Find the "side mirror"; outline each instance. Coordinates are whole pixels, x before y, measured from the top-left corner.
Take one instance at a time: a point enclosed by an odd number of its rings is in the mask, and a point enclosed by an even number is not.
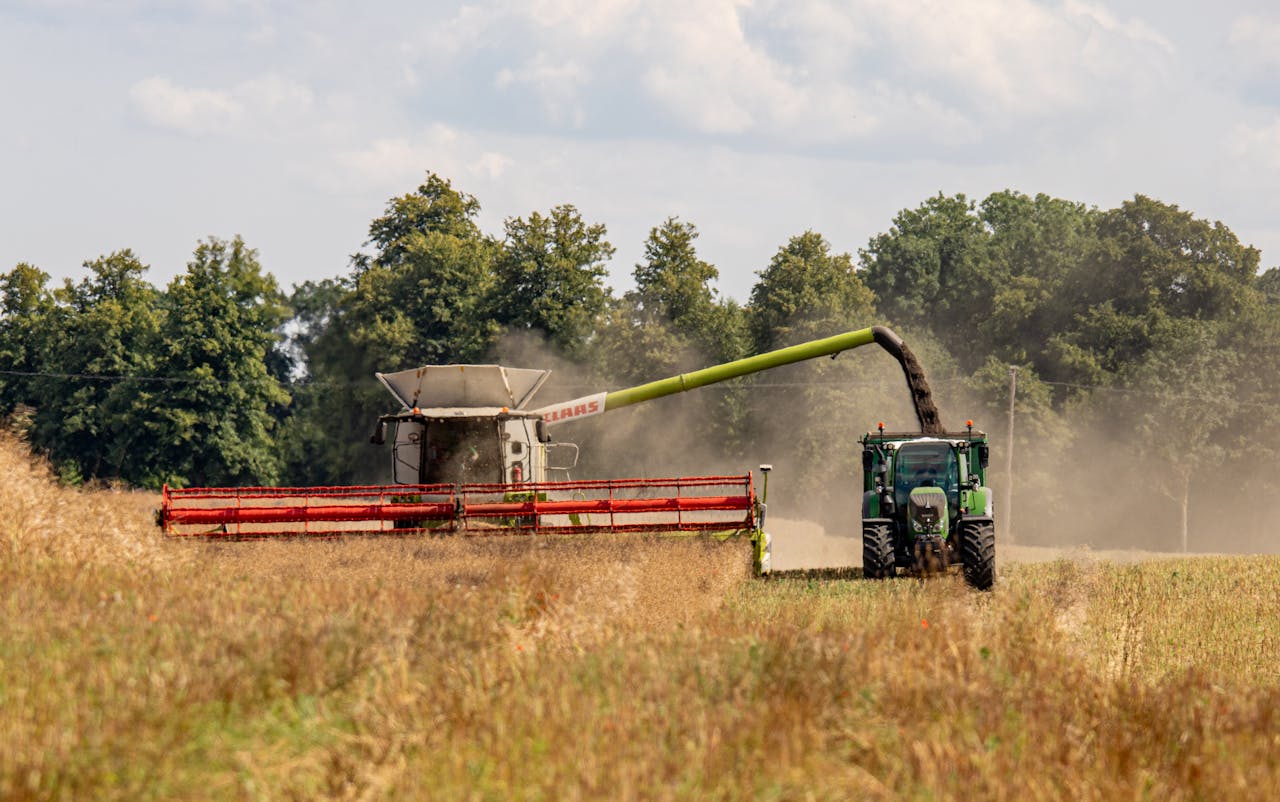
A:
[[[863,472],[871,472],[873,467],[874,457],[873,453],[869,450],[864,450],[862,454]]]
[[[386,426],[387,422],[381,419],[378,422],[374,432],[370,438],[370,443],[377,445],[381,445],[385,443]]]
[[[545,444],[551,442],[551,437],[545,420],[540,418],[536,422],[535,427],[536,437],[539,442]]]
[[[978,459],[979,465],[985,470],[989,464],[990,450],[988,444],[983,443],[978,445],[977,449],[978,453]]]

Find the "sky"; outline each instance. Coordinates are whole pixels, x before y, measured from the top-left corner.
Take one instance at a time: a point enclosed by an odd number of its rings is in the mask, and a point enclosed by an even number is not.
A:
[[[161,285],[182,271],[201,238],[242,236],[283,286],[349,274],[349,256],[365,248],[369,225],[395,196],[411,193],[431,170],[480,200],[482,229],[501,236],[503,220],[571,202],[588,222],[605,224],[617,252],[609,266],[611,287],[625,291],[649,230],[674,215],[699,227],[699,255],[719,268],[721,295],[746,302],[758,273],[789,238],[811,228],[854,256],[899,213],[941,192],[978,200],[1005,188],[1111,208],[1140,193],[1225,225],[1262,252],[1262,267],[1280,266],[1280,6],[1250,1],[1061,0],[531,0],[527,2],[191,0],[0,0],[0,272],[30,262],[59,279],[84,277],[82,263],[123,248],[133,249]]]

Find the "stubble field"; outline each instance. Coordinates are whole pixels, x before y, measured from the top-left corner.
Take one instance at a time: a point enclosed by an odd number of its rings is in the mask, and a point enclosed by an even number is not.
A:
[[[1280,558],[1206,557],[1124,563],[1080,555],[1040,562],[1002,562],[995,592],[974,594],[957,580],[749,579],[748,546],[657,538],[361,540],[210,545],[161,542],[148,518],[156,499],[143,494],[59,489],[10,438],[0,440],[0,745],[0,799],[576,799],[1280,799]]]

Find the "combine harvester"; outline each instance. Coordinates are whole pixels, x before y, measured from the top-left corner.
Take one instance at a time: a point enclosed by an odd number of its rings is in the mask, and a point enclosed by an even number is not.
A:
[[[582,534],[606,532],[669,532],[712,535],[724,539],[744,536],[751,542],[755,572],[762,575],[770,571],[770,539],[764,530],[764,493],[758,498],[752,474],[654,479],[572,480],[568,473],[577,464],[578,448],[574,443],[552,441],[551,428],[635,404],[769,369],[877,343],[902,363],[923,436],[942,433],[922,370],[902,341],[889,329],[877,326],[821,339],[622,390],[601,392],[538,408],[528,406],[551,372],[490,365],[444,365],[376,375],[403,408],[378,419],[372,443],[391,442],[392,484],[374,486],[267,488],[165,488],[158,519],[165,536],[239,540],[278,537],[330,537],[352,535],[461,534]],[[766,489],[768,466],[761,466]]]

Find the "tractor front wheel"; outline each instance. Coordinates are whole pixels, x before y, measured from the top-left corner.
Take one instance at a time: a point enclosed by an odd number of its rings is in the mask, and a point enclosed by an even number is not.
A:
[[[863,524],[863,574],[866,579],[884,579],[896,575],[895,553],[891,527],[887,524]]]
[[[988,591],[993,587],[995,575],[994,565],[995,559],[995,534],[994,525],[989,522],[965,522],[961,528],[961,556],[964,578],[969,585],[977,590]]]

